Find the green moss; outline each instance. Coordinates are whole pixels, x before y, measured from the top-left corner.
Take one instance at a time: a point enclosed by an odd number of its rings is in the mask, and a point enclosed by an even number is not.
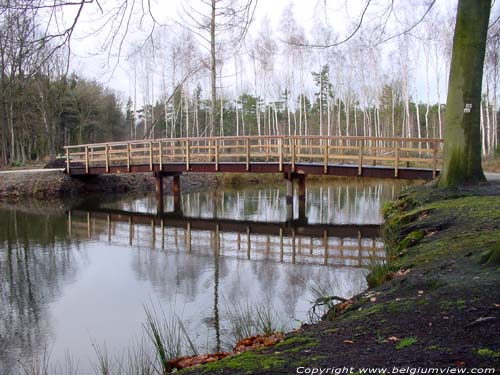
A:
[[[495,351],[488,348],[481,348],[476,350],[476,354],[482,357],[484,357],[500,359],[500,350],[497,350]]]
[[[425,233],[423,230],[419,229],[411,232],[401,241],[400,241],[396,250],[401,251],[410,247],[413,246],[419,242],[425,237]]]
[[[287,362],[282,358],[276,355],[264,355],[259,351],[248,351],[241,354],[229,357],[220,361],[209,363],[202,367],[197,369],[197,374],[202,373],[209,374],[225,368],[243,370],[249,373],[251,373],[258,369],[269,369],[282,366]]]
[[[413,337],[409,337],[401,339],[396,346],[396,349],[400,350],[411,346],[415,344],[418,340],[416,337],[412,336]]]
[[[277,350],[283,349],[284,348],[293,346],[298,349],[301,350],[305,348],[317,346],[319,344],[319,340],[317,338],[308,336],[294,336],[289,338],[288,338],[274,346]]]

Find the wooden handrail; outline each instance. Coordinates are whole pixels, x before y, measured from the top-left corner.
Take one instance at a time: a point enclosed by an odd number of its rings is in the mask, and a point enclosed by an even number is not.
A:
[[[156,142],[183,142],[187,140],[194,142],[218,140],[223,140],[227,141],[249,139],[261,140],[274,139],[297,139],[312,140],[316,139],[329,140],[352,140],[381,141],[385,142],[398,141],[424,143],[424,142],[435,143],[442,143],[445,141],[440,138],[417,138],[395,137],[380,137],[358,136],[319,136],[311,135],[307,136],[283,135],[277,135],[275,136],[239,136],[211,137],[167,138],[160,138],[153,140],[148,139],[142,140],[118,141],[98,143],[89,144],[69,145],[63,146],[64,149],[82,147],[86,146],[91,147],[105,147],[105,145],[114,146],[131,144],[146,144],[151,141]]]
[[[85,173],[89,173],[89,169],[97,166],[104,167],[108,173],[111,166],[126,166],[129,173],[133,165],[149,165],[150,172],[169,163],[185,164],[185,170],[189,171],[193,163],[210,163],[215,165],[215,170],[219,171],[220,163],[244,163],[248,172],[252,163],[259,162],[277,163],[279,171],[285,171],[285,164],[291,166],[291,171],[295,173],[296,163],[315,163],[323,165],[324,173],[328,174],[328,167],[337,162],[357,165],[358,175],[363,175],[364,162],[381,165],[388,165],[394,167],[394,177],[398,177],[401,163],[413,163],[422,164],[431,169],[434,176],[437,175],[438,165],[441,161],[440,150],[443,139],[421,138],[318,136],[246,136],[240,137],[174,138],[151,140],[136,140],[125,142],[115,142],[65,146],[67,172],[74,168],[80,168],[77,163],[83,164]]]

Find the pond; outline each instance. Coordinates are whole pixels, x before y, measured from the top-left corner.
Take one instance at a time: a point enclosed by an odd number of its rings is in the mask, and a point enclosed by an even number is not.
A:
[[[290,330],[310,319],[311,302],[322,295],[335,295],[348,298],[365,290],[366,265],[384,259],[383,244],[378,234],[378,226],[382,223],[381,206],[400,192],[409,182],[366,180],[329,179],[308,182],[305,206],[305,218],[300,218],[296,203],[291,215],[287,207],[285,186],[250,186],[189,193],[181,195],[180,210],[170,196],[165,196],[164,212],[158,214],[155,196],[125,197],[113,201],[95,198],[76,204],[37,204],[29,207],[0,204],[0,373],[6,375],[22,373],[23,369],[49,362],[53,366],[78,368],[77,374],[94,374],[100,353],[107,353],[111,361],[118,361],[135,348],[149,341],[145,328],[146,310],[183,338],[180,351],[189,355],[194,346],[199,353],[230,350],[245,333],[257,333],[259,322],[249,323],[256,315],[263,316],[276,328]]]

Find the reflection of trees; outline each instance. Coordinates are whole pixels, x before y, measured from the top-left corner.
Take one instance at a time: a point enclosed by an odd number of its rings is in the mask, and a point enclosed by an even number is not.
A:
[[[0,209],[0,374],[9,374],[16,364],[17,358],[26,359],[31,353],[43,350],[50,331],[47,321],[46,313],[47,305],[61,295],[61,289],[69,280],[74,278],[76,271],[69,247],[70,243],[66,236],[67,226],[65,215],[50,215],[22,213],[14,209]]]
[[[377,224],[382,222],[381,209],[383,202],[391,199],[402,189],[410,183],[406,181],[386,181],[363,179],[343,179],[339,178],[328,184],[313,180],[307,182],[306,215],[311,223],[352,224]],[[231,219],[257,221],[270,221],[277,222],[286,220],[286,202],[285,185],[277,187],[245,188],[237,190],[233,189],[221,191],[199,192],[183,194],[182,199],[182,208],[185,215],[189,217]],[[115,202],[112,206],[124,210],[146,212],[154,212],[156,205],[154,195],[130,202]],[[172,209],[172,203],[167,199],[167,211]],[[297,209],[298,198],[296,195],[294,201]]]

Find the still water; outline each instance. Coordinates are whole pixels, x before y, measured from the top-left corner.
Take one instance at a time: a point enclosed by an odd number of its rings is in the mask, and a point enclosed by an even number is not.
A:
[[[348,297],[365,290],[366,265],[383,257],[383,245],[377,233],[377,225],[382,224],[381,209],[384,202],[391,199],[408,184],[391,181],[329,180],[308,183],[304,218],[300,218],[296,203],[291,216],[287,207],[284,187],[251,187],[185,194],[181,196],[181,212],[173,210],[176,205],[167,195],[163,215],[158,215],[155,196],[112,201],[95,199],[72,206],[58,207],[54,205],[25,207],[0,205],[0,374],[6,375],[22,373],[21,368],[34,357],[50,356],[51,364],[62,363],[70,356],[78,367],[78,374],[93,374],[97,347],[106,350],[112,358],[118,357],[144,337],[145,307],[154,310],[160,317],[177,317],[200,352],[230,349],[236,341],[234,319],[249,306],[264,306],[280,327],[291,329],[308,320],[308,312],[320,289],[330,294]]]

